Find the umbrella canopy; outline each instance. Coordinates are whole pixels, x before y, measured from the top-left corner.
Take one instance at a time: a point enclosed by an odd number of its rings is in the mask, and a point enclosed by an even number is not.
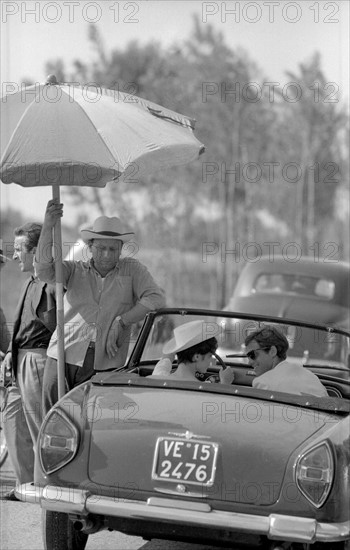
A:
[[[53,198],[60,201],[60,185],[71,185],[104,187],[107,182],[119,180],[137,182],[144,176],[156,170],[185,164],[196,159],[204,151],[204,147],[194,136],[194,120],[136,96],[131,96],[118,91],[89,86],[77,86],[58,83],[54,75],[50,75],[45,84],[26,87],[1,97],[1,148],[0,179],[5,183],[16,183],[25,187],[52,186]],[[54,243],[57,301],[58,365],[58,397],[64,396],[64,346],[63,342],[64,322],[61,224],[59,219],[54,229]]]
[[[184,164],[196,160],[205,148],[194,136],[194,120],[146,100],[117,91],[103,88],[58,84],[52,76],[46,84],[37,84],[1,97],[1,146],[6,147],[1,156],[0,177],[4,183],[17,183],[25,187],[55,185],[73,185],[103,187],[110,181],[122,179],[133,182],[156,170]]]

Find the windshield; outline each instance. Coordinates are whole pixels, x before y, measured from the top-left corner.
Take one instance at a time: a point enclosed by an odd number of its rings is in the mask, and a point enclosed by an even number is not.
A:
[[[327,300],[333,300],[335,292],[335,282],[332,280],[313,276],[296,274],[264,273],[258,276],[252,288],[252,293],[278,293],[307,296]]]
[[[338,332],[315,327],[309,327],[302,324],[289,323],[267,319],[263,321],[252,316],[246,316],[240,319],[236,313],[234,318],[228,315],[209,315],[175,314],[160,314],[154,318],[140,356],[141,363],[161,359],[164,345],[172,338],[174,328],[194,320],[202,320],[206,338],[216,337],[218,344],[218,353],[227,364],[236,363],[248,364],[248,360],[245,356],[245,339],[248,334],[266,325],[273,325],[285,335],[289,344],[288,359],[307,366],[317,366],[327,369],[335,374],[340,371],[349,373],[349,355],[350,351],[349,336]]]

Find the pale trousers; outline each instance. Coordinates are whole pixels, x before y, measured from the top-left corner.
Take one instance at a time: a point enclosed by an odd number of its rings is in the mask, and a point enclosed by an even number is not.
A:
[[[3,427],[8,449],[9,455],[16,478],[18,484],[33,482],[34,476],[34,458],[33,443],[24,414],[22,399],[19,390],[16,386],[8,387],[8,395],[5,409],[3,413]]]
[[[42,384],[46,359],[46,348],[37,348],[35,349],[22,349],[18,350],[18,356],[16,380],[22,398],[23,404],[24,414],[33,443],[35,451],[39,430],[41,426],[43,418],[42,407]]]

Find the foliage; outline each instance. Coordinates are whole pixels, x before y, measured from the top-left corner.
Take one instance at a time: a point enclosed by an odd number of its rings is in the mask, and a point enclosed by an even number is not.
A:
[[[64,200],[72,200],[78,205],[82,200],[90,202],[98,213],[118,215],[136,229],[141,250],[162,250],[156,269],[167,274],[164,280],[170,303],[185,303],[199,287],[203,288],[196,305],[220,307],[227,303],[237,276],[248,256],[252,260],[262,252],[268,252],[267,243],[276,243],[274,250],[279,252],[294,241],[304,254],[311,254],[316,242],[322,252],[330,241],[340,244],[336,253],[339,259],[349,259],[348,210],[344,209],[341,219],[337,214],[341,197],[348,197],[348,166],[345,153],[348,117],[322,71],[320,56],[316,52],[313,58],[301,63],[296,74],[288,73],[288,92],[301,91],[301,96],[294,101],[282,87],[268,87],[260,70],[244,51],[229,48],[221,34],[208,25],[203,29],[195,18],[191,36],[186,42],[164,49],[155,41],[142,46],[136,41],[130,42],[125,50],[117,49],[107,52],[96,27],[90,26],[89,37],[95,52],[95,61],[89,65],[76,59],[73,74],[68,74],[61,60],[48,63],[48,72],[56,73],[59,79],[84,83],[91,82],[143,97],[197,119],[196,136],[206,145],[206,153],[201,160],[187,166],[152,175],[137,183],[110,184],[104,190],[73,188],[64,191]],[[209,261],[202,255],[207,243],[213,243]],[[187,297],[182,292],[184,280],[188,288]],[[168,250],[176,251],[175,258],[167,254]],[[192,262],[185,261],[186,254],[191,254]]]

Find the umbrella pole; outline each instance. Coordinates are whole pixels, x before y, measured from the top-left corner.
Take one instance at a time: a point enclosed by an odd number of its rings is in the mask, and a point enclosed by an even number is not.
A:
[[[64,345],[64,316],[63,293],[63,277],[62,254],[61,220],[60,218],[59,218],[54,226],[53,235],[53,253],[55,264],[56,292],[57,327],[57,364],[58,386],[58,397],[59,399],[65,395],[65,368]],[[52,186],[52,193],[53,199],[57,199],[60,203],[60,190],[59,186]]]

